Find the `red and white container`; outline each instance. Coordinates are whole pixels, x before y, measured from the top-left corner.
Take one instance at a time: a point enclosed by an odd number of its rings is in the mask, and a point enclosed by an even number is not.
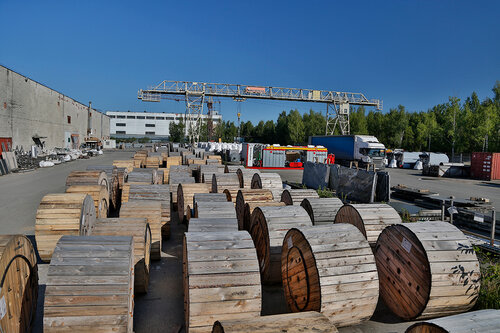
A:
[[[474,152],[471,159],[471,174],[472,178],[484,180],[496,180],[500,179],[500,153]]]

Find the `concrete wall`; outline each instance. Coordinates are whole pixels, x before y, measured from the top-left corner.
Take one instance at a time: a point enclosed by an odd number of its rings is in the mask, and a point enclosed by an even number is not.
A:
[[[73,143],[82,144],[87,134],[88,124],[88,106],[81,103],[41,84],[0,65],[0,137],[12,137],[13,146],[29,150],[34,143],[32,137],[34,136],[47,137],[40,140],[45,142],[46,148],[63,147],[71,147]],[[93,116],[91,122],[100,138],[109,137],[109,118],[93,109],[92,112]]]

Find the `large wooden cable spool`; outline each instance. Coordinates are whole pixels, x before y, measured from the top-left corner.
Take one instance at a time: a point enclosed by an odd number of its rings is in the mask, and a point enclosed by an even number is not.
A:
[[[319,196],[316,190],[310,189],[284,189],[281,195],[281,200],[279,201],[285,202],[286,205],[300,205],[304,199],[309,198],[319,198]]]
[[[183,267],[186,329],[186,333],[209,332],[216,320],[225,320],[251,318],[259,316],[261,311],[261,286],[258,262],[253,242],[249,234],[243,231],[235,231],[231,232],[186,232],[183,247]]]
[[[36,215],[35,234],[39,256],[44,261],[49,261],[56,245],[60,237],[64,235],[88,235],[92,230],[95,224],[96,216],[96,212],[93,200],[89,195],[81,193],[65,193],[61,194],[48,194],[43,197],[38,207]]]
[[[150,268],[150,257],[152,237],[150,227],[145,218],[106,218],[97,220],[91,236],[133,236],[134,270],[134,293],[145,293],[148,291]]]
[[[337,198],[305,198],[300,204],[308,213],[314,225],[334,224],[335,218],[339,209],[343,206],[343,202]]]
[[[109,185],[109,206],[117,207],[118,203],[119,190],[118,172],[117,167],[112,165],[95,165],[91,166],[87,166],[87,170],[97,170],[104,171],[108,177]]]
[[[234,231],[238,231],[238,224],[236,218],[191,218],[189,221],[188,232],[219,232]]]
[[[241,333],[256,332],[277,333],[281,332],[292,333],[302,333],[306,332],[323,333],[336,333],[338,331],[331,321],[322,314],[314,311],[307,311],[309,312],[291,313],[256,317],[247,319],[225,320],[216,321],[213,326],[212,333]]]
[[[380,234],[374,252],[380,277],[380,295],[390,310],[403,319],[408,320],[428,318],[454,314],[467,311],[473,307],[478,297],[480,286],[480,269],[478,260],[470,242],[464,234],[456,227],[446,222],[419,222],[394,225],[387,228]]]
[[[296,227],[313,226],[310,218],[306,211],[300,206],[283,206],[281,207],[257,207],[253,212],[251,218],[251,223],[249,232],[255,244],[260,267],[262,282],[272,284],[281,282],[281,255],[283,238],[289,229]]]
[[[186,173],[176,173],[172,174],[171,172],[169,181],[170,187],[172,194],[172,202],[176,207],[177,203],[177,195],[173,195],[177,193],[178,185],[181,184],[192,184],[196,183],[194,177],[190,176]]]
[[[335,219],[335,223],[347,223],[355,225],[363,234],[367,239],[371,246],[374,246],[381,232],[387,227],[394,224],[398,224],[402,223],[401,218],[395,209],[386,204],[346,204],[338,210]]]
[[[245,203],[244,214],[243,221],[242,230],[250,231],[251,221],[251,216],[255,208],[260,207],[278,207],[287,206],[282,202],[271,201],[267,202],[251,202]]]
[[[194,218],[200,218],[202,217],[207,218],[236,218],[236,213],[233,202],[229,202],[197,202],[194,208]]]
[[[379,282],[376,264],[371,248],[365,238],[354,226],[347,224],[334,224],[321,226],[293,228],[285,236],[282,243],[281,270],[283,287],[287,304],[291,312],[312,311],[320,311],[337,326],[345,326],[354,325],[370,318],[374,313],[379,295]]]
[[[109,206],[108,201],[109,203],[109,196],[107,188],[103,185],[74,185],[66,188],[66,193],[78,193],[87,194],[91,196],[93,200],[96,211],[96,218],[105,218],[108,216]]]
[[[245,204],[251,202],[256,203],[269,202],[273,201],[273,196],[271,190],[261,189],[240,189],[237,194],[235,202],[236,215],[237,215],[239,230],[245,230],[243,226],[244,224]]]
[[[198,182],[202,182],[206,183],[211,184],[212,179],[212,175],[215,173],[224,173],[224,167],[220,165],[201,165],[198,170],[197,179]],[[204,175],[206,176],[203,178],[203,174]]]
[[[169,173],[170,169],[166,168],[158,168],[158,174],[162,173],[162,177],[160,179],[160,184],[168,184],[169,180]]]
[[[4,307],[2,310],[5,311],[0,319],[0,332],[31,332],[36,311],[38,295],[38,272],[36,256],[33,246],[29,239],[23,235],[0,235],[0,301]]]
[[[193,198],[195,194],[200,193],[209,193],[210,189],[207,184],[199,183],[195,183],[193,184],[179,184],[177,191],[177,207],[179,219],[180,222],[184,221],[184,218],[187,213],[187,208],[190,203],[193,202]]]
[[[104,171],[96,170],[91,171],[72,171],[68,176],[66,180],[66,187],[77,185],[104,185],[108,189],[108,193],[112,192],[111,191],[110,183],[106,174]]]
[[[212,182],[212,193],[222,193],[226,189],[231,190],[236,192],[240,189],[240,185],[239,180],[237,175],[233,173],[218,173],[213,175]]]
[[[122,205],[119,214],[120,217],[137,218],[146,218],[150,228],[152,237],[151,250],[151,260],[161,260],[162,235],[161,202],[152,200],[132,200]]]
[[[158,179],[157,169],[151,168],[134,168],[134,170],[128,174],[128,183],[135,184],[133,183],[140,184],[156,184]]]
[[[166,166],[167,168],[171,168],[172,166],[181,165],[182,163],[182,157],[180,156],[168,156],[166,162]]]
[[[134,266],[133,241],[131,236],[63,236],[59,241],[48,269],[44,305],[44,332],[48,333],[59,332],[133,332],[133,296]]]
[[[112,164],[118,168],[125,168],[127,169],[127,173],[132,172],[134,167],[134,161],[132,160],[114,160]]]
[[[260,189],[279,190],[283,191],[283,186],[281,176],[277,173],[257,173],[253,175],[251,182],[251,189]],[[277,200],[280,201],[279,197]]]
[[[195,193],[193,196],[193,201],[191,206],[194,207],[194,204],[195,206],[197,202],[226,202],[227,198],[225,194],[221,193]]]
[[[486,310],[481,310],[460,314],[429,320],[411,325],[404,333],[474,333],[478,332],[485,333],[498,333],[500,326],[500,310],[492,309],[484,309]]]
[[[145,160],[145,167],[148,168],[158,168],[162,163],[162,158],[159,156],[147,156]]]
[[[236,172],[237,175],[239,179],[240,184],[240,188],[251,189],[251,182],[254,174],[256,173],[260,173],[261,172],[257,169],[247,169],[243,167],[240,167]]]
[[[236,173],[238,169],[242,168],[241,167],[240,165],[225,165],[224,168],[224,173]]]

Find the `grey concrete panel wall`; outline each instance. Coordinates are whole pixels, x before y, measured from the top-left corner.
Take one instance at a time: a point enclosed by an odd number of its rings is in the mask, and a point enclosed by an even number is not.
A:
[[[62,147],[70,147],[72,143],[71,137],[76,137],[79,144],[83,143],[87,134],[88,122],[88,106],[79,102],[7,68],[0,66],[0,137],[12,137],[13,147],[22,147],[28,151],[33,144],[32,136],[47,137],[41,140],[45,142],[47,148]],[[97,118],[100,137],[109,137],[109,118],[94,110],[93,111]]]

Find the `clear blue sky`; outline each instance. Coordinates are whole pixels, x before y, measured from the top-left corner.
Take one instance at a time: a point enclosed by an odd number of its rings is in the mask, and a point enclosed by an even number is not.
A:
[[[426,110],[433,105],[447,101],[449,95],[464,98],[476,90],[481,99],[492,95],[491,89],[500,76],[500,1],[213,1],[14,1],[0,0],[0,63],[84,103],[91,100],[96,108],[103,110],[169,111],[184,112],[184,104],[172,101],[145,103],[137,100],[137,90],[157,83],[165,79],[248,84],[361,92],[369,98],[384,99],[384,113],[401,103],[412,111]],[[280,111],[296,108],[303,112],[312,108],[324,112],[324,106],[266,101],[246,101],[241,107],[244,120],[275,120]],[[231,100],[222,99],[222,112],[225,119],[235,120],[236,106]]]

